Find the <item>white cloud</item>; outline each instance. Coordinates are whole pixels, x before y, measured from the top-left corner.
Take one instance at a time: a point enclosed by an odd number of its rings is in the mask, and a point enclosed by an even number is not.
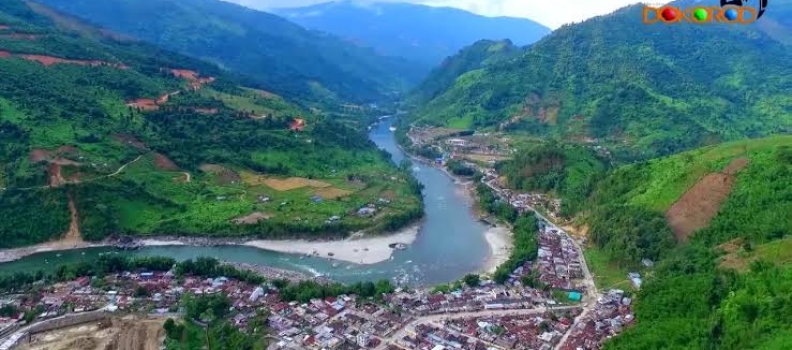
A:
[[[504,16],[529,18],[548,26],[554,29],[566,23],[577,22],[596,16],[606,14],[624,6],[640,2],[635,0],[488,0],[405,0],[405,2],[418,3],[433,6],[445,6],[458,8],[486,16]],[[329,1],[331,0],[226,0],[246,6],[263,10],[280,7],[296,7]],[[366,2],[389,1],[395,0],[357,0]]]

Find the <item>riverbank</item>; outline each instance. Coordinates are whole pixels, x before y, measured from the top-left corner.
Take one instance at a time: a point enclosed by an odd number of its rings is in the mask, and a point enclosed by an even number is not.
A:
[[[367,236],[357,233],[346,239],[333,241],[281,240],[260,240],[229,238],[183,237],[165,236],[146,238],[133,238],[131,245],[139,247],[183,246],[247,246],[276,252],[309,255],[360,264],[372,264],[388,260],[396,249],[391,247],[399,244],[408,246],[414,242],[420,230],[420,220],[392,234],[377,236]],[[9,249],[0,251],[0,263],[15,261],[25,257],[39,253],[63,251],[77,249],[117,246],[117,242],[108,240],[100,242],[74,242],[54,241],[27,247]]]
[[[491,274],[495,272],[499,266],[507,261],[510,257],[514,247],[514,239],[510,227],[500,224],[498,224],[488,229],[483,235],[490,249],[487,257],[478,272],[484,274]],[[453,180],[456,186],[456,194],[463,198],[465,202],[471,206],[471,216],[478,217],[480,213],[477,207],[478,203],[478,196],[476,192],[476,183],[469,179],[458,176],[449,171],[445,166],[437,165],[431,160],[417,156],[408,152],[400,145],[397,146],[413,160],[427,166],[433,167],[440,170],[447,176]]]

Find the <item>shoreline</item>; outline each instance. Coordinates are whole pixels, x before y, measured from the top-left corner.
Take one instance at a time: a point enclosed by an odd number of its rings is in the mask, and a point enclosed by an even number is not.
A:
[[[508,261],[514,248],[514,241],[513,234],[510,227],[500,224],[496,224],[488,228],[484,233],[484,237],[490,249],[489,253],[481,267],[475,273],[492,275],[499,266]],[[425,158],[414,155],[408,152],[399,144],[396,145],[414,161],[422,163],[423,165],[433,167],[440,170],[453,180],[457,188],[455,192],[471,205],[471,215],[476,216],[480,214],[479,209],[475,206],[478,202],[478,197],[476,191],[475,182],[453,174],[444,166],[439,166],[430,160]]]
[[[389,260],[396,248],[390,248],[391,244],[401,244],[409,246],[416,240],[420,231],[421,219],[395,232],[379,236],[364,236],[360,233],[355,233],[343,240],[327,241],[310,241],[302,239],[280,240],[269,240],[234,238],[217,238],[182,236],[133,237],[133,244],[138,247],[189,246],[218,246],[229,245],[244,246],[283,253],[310,255],[335,260],[365,265]],[[117,246],[118,242],[114,240],[106,240],[101,242],[71,241],[73,242],[56,241],[18,248],[13,248],[0,251],[0,263],[7,263],[40,253],[64,251],[80,249]]]

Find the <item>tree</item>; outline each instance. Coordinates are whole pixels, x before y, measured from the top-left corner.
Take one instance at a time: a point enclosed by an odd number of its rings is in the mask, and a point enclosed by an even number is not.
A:
[[[479,285],[480,283],[480,276],[476,274],[466,274],[463,279],[464,283],[471,287],[475,287]]]

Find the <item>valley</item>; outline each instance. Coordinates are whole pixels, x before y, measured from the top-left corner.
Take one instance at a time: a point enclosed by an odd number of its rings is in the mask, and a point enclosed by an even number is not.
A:
[[[792,343],[792,185],[792,48],[789,44],[791,0],[774,0],[757,24],[724,26],[707,23],[646,24],[639,21],[647,6],[628,1],[600,16],[556,12],[539,16],[541,23],[569,23],[551,30],[527,17],[550,5],[531,1],[518,9],[506,3],[447,1],[447,7],[400,3],[314,2],[276,9],[281,0],[254,3],[243,0],[3,0],[0,11],[0,350],[44,349],[393,350],[788,350]]]

